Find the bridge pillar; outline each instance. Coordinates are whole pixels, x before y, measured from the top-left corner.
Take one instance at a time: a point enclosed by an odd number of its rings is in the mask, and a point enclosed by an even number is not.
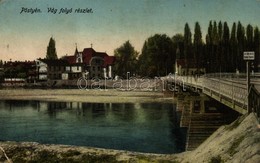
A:
[[[205,100],[203,99],[201,99],[200,102],[200,114],[206,113],[205,112],[205,102],[204,104]]]
[[[190,113],[193,113],[194,111],[194,101],[192,100],[190,100]]]

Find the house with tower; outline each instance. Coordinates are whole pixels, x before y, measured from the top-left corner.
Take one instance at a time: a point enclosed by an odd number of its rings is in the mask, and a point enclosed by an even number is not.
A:
[[[70,78],[78,78],[80,74],[77,75],[75,74],[80,72],[75,70],[77,69],[76,68],[81,70],[81,72],[86,77],[90,79],[96,78],[100,79],[107,78],[113,78],[113,72],[112,68],[114,64],[115,60],[115,56],[110,56],[105,52],[96,52],[92,47],[90,48],[84,48],[82,52],[78,51],[77,47],[76,47],[74,55],[69,56],[65,56],[63,59],[67,61],[68,61],[69,65],[68,70],[70,67],[71,72],[69,75]]]
[[[49,80],[47,79],[54,80],[76,80],[80,78],[80,77],[84,77],[90,79],[96,78],[97,79],[113,78],[113,67],[115,60],[115,56],[110,56],[105,52],[97,52],[92,48],[85,48],[80,52],[76,47],[75,51],[73,55],[65,56],[60,59],[54,60],[42,59],[38,59],[36,62],[38,73],[38,80],[44,79]]]

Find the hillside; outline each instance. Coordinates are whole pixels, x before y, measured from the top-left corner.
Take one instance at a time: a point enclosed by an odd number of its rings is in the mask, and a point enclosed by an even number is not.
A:
[[[180,162],[217,162],[228,162],[255,163],[260,162],[260,129],[255,116],[252,112],[252,114],[243,116],[238,119],[231,124],[226,126],[221,127],[215,132],[202,144],[198,148],[193,151],[180,154],[182,159],[179,159]]]

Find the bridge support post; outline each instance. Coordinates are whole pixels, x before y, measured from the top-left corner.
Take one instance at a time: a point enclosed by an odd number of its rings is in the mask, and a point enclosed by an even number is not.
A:
[[[190,100],[190,113],[194,113],[194,101],[192,100]]]
[[[200,102],[200,114],[204,114],[205,112],[205,102],[204,104],[205,100],[203,99],[201,99]]]
[[[252,112],[250,105],[250,99],[249,95],[250,91],[250,61],[248,61],[246,62],[247,68],[247,112],[248,114]]]

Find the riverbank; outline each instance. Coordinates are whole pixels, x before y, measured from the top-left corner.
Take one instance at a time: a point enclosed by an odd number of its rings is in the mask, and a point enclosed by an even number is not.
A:
[[[134,163],[151,163],[174,162],[172,163],[181,162],[205,162],[216,163],[226,162],[257,163],[260,159],[260,129],[254,114],[244,115],[231,124],[226,126],[221,127],[202,144],[196,149],[194,151],[177,154],[171,154],[167,155],[163,154],[150,154],[133,152],[116,150],[94,148],[88,147],[81,147],[61,145],[45,145],[36,143],[22,142],[24,143],[12,142],[0,142],[0,146],[3,150],[0,149],[0,161],[4,162],[8,159],[13,162],[89,162],[93,163],[97,162],[102,163],[114,162],[127,163],[129,162]]]
[[[173,155],[153,154],[149,154],[133,152],[116,150],[109,149],[105,149],[86,147],[81,147],[62,145],[46,145],[30,142],[24,142],[20,143],[14,142],[0,142],[0,147],[4,148],[4,152],[0,150],[0,162],[7,160],[9,160],[15,163],[16,162],[22,163],[23,162],[32,162],[43,163],[60,162],[77,163],[81,162],[98,163],[125,163],[130,162],[135,163],[144,162],[142,163],[161,162],[173,162],[177,158]],[[8,158],[4,157],[4,153],[5,153]]]
[[[125,90],[107,89],[100,89],[96,90],[94,89],[90,90],[72,89],[0,89],[0,99],[5,100],[33,100],[50,101],[69,102],[67,101],[74,102],[82,102],[105,103],[125,103],[129,102],[133,103],[152,102],[172,102],[173,100],[172,95],[167,95],[160,91],[129,91]]]

